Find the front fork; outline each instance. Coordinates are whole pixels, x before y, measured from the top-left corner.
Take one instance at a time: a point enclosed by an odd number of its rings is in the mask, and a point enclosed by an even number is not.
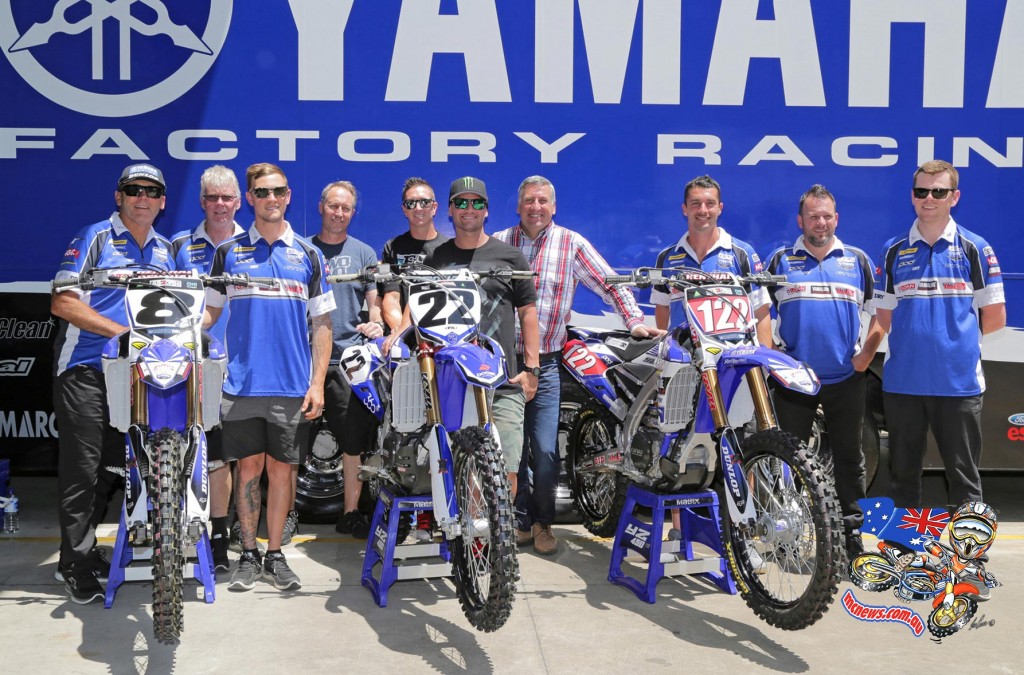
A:
[[[460,508],[455,497],[453,450],[447,432],[442,424],[439,392],[436,375],[436,365],[431,354],[421,353],[418,359],[425,385],[426,419],[435,432],[426,437],[434,515],[439,527],[448,539],[452,539],[461,535]],[[492,422],[486,391],[480,387],[469,385],[477,413],[477,425],[487,429]]]
[[[750,488],[744,475],[742,450],[734,429],[729,422],[717,372],[713,367],[702,371],[702,378],[715,429],[712,435],[718,448],[724,480],[727,505],[732,523],[739,525],[752,525],[756,515],[753,502],[750,496]],[[746,371],[745,377],[752,397],[758,431],[774,428],[777,424],[765,382],[760,367]]]

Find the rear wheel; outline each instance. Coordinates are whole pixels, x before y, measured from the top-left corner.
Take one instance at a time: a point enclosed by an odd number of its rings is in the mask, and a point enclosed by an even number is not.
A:
[[[335,521],[343,509],[344,485],[342,462],[342,451],[334,436],[325,424],[320,424],[299,467],[296,482],[295,507],[304,522],[326,523]]]
[[[755,510],[754,526],[741,529],[731,524],[727,529],[733,572],[745,601],[757,615],[771,625],[788,630],[805,628],[820,619],[838,591],[839,567],[842,551],[842,528],[833,488],[807,456],[795,438],[777,429],[770,429],[748,437],[743,446],[744,468]]]
[[[885,557],[878,553],[866,552],[854,557],[850,564],[849,574],[852,582],[860,588],[870,591],[882,591],[893,587],[897,580],[890,571],[892,565]]]
[[[615,532],[626,497],[629,481],[622,473],[610,470],[596,470],[590,462],[592,456],[614,446],[615,442],[614,430],[616,422],[604,410],[586,405],[578,415],[575,426],[570,435],[567,456],[569,479],[575,505],[586,528],[593,534],[603,537],[612,536]]]
[[[484,632],[491,632],[504,625],[511,613],[518,571],[516,548],[512,533],[512,512],[507,479],[490,435],[479,427],[470,427],[457,432],[454,437],[455,495],[460,514],[462,535],[450,543],[455,585],[463,611],[472,626]]]
[[[160,643],[176,643],[183,628],[183,570],[185,562],[183,535],[181,464],[186,442],[182,436],[172,430],[162,430],[152,438],[152,455],[156,460],[151,470],[151,495],[155,503],[154,518],[154,537],[152,558],[154,634]]]

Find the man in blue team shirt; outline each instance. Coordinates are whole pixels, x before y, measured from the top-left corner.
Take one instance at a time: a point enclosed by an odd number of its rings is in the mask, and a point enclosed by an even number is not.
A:
[[[204,274],[209,274],[216,248],[229,238],[244,233],[243,228],[234,221],[241,200],[239,185],[235,174],[225,166],[215,164],[204,171],[200,179],[200,204],[206,218],[192,231],[187,230],[174,235],[170,242],[176,270],[195,269]],[[229,570],[228,549],[228,510],[231,491],[231,471],[223,456],[222,430],[219,426],[207,433],[210,489],[210,506],[212,530],[211,547],[216,571]],[[223,314],[208,332],[224,343],[227,314]]]
[[[883,396],[892,465],[891,495],[897,507],[921,507],[921,480],[927,428],[931,428],[945,467],[951,510],[964,501],[982,501],[982,487],[978,469],[982,446],[980,418],[985,383],[981,363],[981,337],[1005,327],[1006,315],[1000,266],[992,248],[983,238],[960,226],[950,215],[960,197],[958,171],[946,161],[934,160],[922,164],[914,173],[912,201],[917,217],[909,232],[889,240],[883,248],[876,271],[875,306],[879,329],[890,333],[883,375]]]
[[[359,343],[363,336],[372,339],[383,336],[383,325],[377,300],[376,285],[350,282],[331,285],[337,309],[331,314],[333,343],[325,381],[324,421],[341,447],[344,484],[343,509],[336,524],[336,531],[364,539],[368,537],[370,525],[366,515],[359,511],[358,506],[362,483],[358,476],[363,453],[368,451],[375,435],[376,418],[358,399],[340,370],[341,354],[345,348]],[[312,243],[324,254],[330,274],[352,274],[377,263],[376,254],[371,247],[347,233],[356,209],[357,191],[350,181],[336,181],[323,188],[318,208],[322,221],[321,232],[312,238]],[[360,313],[364,305],[368,308],[369,322],[360,322]]]
[[[768,273],[785,275],[789,283],[769,289],[769,295],[778,313],[778,349],[811,366],[823,384],[819,394],[811,396],[779,387],[772,392],[779,427],[805,442],[809,438],[816,411],[820,404],[828,426],[836,489],[843,515],[847,552],[851,559],[863,551],[859,530],[864,518],[858,500],[865,496],[865,470],[861,435],[865,403],[865,385],[863,371],[867,369],[881,340],[876,330],[866,344],[861,346],[861,310],[872,313],[873,266],[866,253],[839,240],[835,235],[839,219],[834,197],[823,185],[814,185],[800,197],[797,221],[802,234],[792,246],[778,249],[765,260]],[[765,324],[759,337],[763,345],[774,345],[770,325]]]
[[[226,303],[230,303],[226,337],[228,372],[222,408],[223,441],[226,461],[237,461],[236,508],[241,525],[242,555],[229,583],[230,590],[251,590],[261,574],[283,591],[300,588],[299,578],[290,568],[281,550],[282,533],[294,493],[297,467],[308,436],[308,422],[323,413],[324,381],[331,350],[331,312],[336,305],[326,282],[326,266],[320,251],[294,233],[284,216],[292,194],[283,171],[271,163],[252,164],[247,171],[247,201],[254,207],[255,221],[247,232],[229,240],[217,248],[211,270],[212,275],[245,273],[255,277],[271,277],[278,283],[275,288],[234,286],[208,289],[205,326],[213,325]],[[265,467],[268,476],[267,505],[268,548],[262,561],[256,546],[256,531],[261,509],[261,477]],[[312,330],[307,329],[307,313],[311,318]]]
[[[706,174],[690,180],[684,188],[684,199],[681,207],[682,213],[687,220],[687,230],[676,244],[661,251],[654,266],[658,268],[697,268],[707,272],[724,272],[740,275],[762,272],[761,262],[753,248],[748,244],[732,237],[725,229],[718,226],[718,220],[724,208],[719,183]],[[654,286],[651,292],[651,301],[655,308],[655,322],[658,329],[665,330],[681,324],[685,316],[680,291],[663,286]],[[765,290],[754,286],[749,295],[760,335],[763,325],[769,321],[769,301]],[[680,525],[678,511],[672,510],[673,528],[678,529]]]
[[[55,347],[54,407],[60,431],[58,464],[61,547],[58,568],[72,601],[83,605],[104,597],[98,578],[109,572],[109,565],[96,550],[95,526],[104,509],[115,477],[102,467],[124,465],[124,437],[108,424],[105,383],[101,369],[101,353],[108,339],[128,330],[123,290],[101,288],[90,291],[70,289],[53,294],[50,311],[61,320]],[[165,205],[165,182],[161,171],[150,164],[135,164],[123,169],[114,197],[118,210],[107,219],[79,231],[68,246],[54,280],[73,280],[97,268],[118,268],[142,263],[164,269],[174,269],[168,240],[155,233],[153,225]]]

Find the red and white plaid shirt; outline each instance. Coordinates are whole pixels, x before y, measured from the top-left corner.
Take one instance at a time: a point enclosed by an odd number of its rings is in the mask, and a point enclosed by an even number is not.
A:
[[[616,274],[604,259],[582,235],[553,223],[541,231],[535,240],[531,240],[524,233],[520,225],[498,232],[492,236],[521,249],[535,272],[538,299],[536,304],[540,331],[540,353],[561,351],[567,336],[566,325],[570,318],[577,282],[581,281],[607,303],[614,306],[623,319],[628,330],[644,322],[644,316],[631,293],[623,288],[612,287],[604,282],[604,276]],[[521,354],[523,349],[522,337],[520,332],[517,336],[517,349]]]

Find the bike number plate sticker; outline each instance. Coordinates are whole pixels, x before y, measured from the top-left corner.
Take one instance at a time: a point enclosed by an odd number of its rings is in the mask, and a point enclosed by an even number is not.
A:
[[[742,334],[752,320],[750,301],[743,289],[737,286],[711,286],[699,288],[688,289],[686,298],[688,314],[703,334],[717,336],[736,334]]]

